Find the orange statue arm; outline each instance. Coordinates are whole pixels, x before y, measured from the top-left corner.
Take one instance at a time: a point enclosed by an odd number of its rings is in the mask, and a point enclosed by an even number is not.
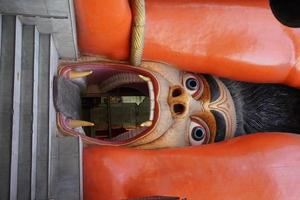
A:
[[[94,54],[106,56],[118,60],[127,60],[130,46],[131,12],[130,6],[127,0],[75,0],[76,15],[79,49],[81,54]]]
[[[164,196],[175,196],[190,199],[239,199],[300,199],[300,192],[297,188],[300,184],[300,136],[291,134],[269,133],[246,135],[229,141],[208,145],[186,148],[151,150],[142,150],[111,147],[88,147],[84,149],[84,196],[86,200],[107,199],[121,199],[159,195]]]
[[[300,88],[299,56],[300,30],[287,27],[279,23],[273,15],[268,4],[268,0],[255,0],[251,1],[233,0],[146,0],[146,14],[144,48],[143,59],[167,62],[185,70],[211,74],[238,80],[257,82],[270,82],[283,83]],[[130,44],[132,16],[129,1],[119,0],[106,1],[102,0],[75,0],[78,26],[78,41],[81,54],[94,54],[106,56],[118,60],[128,60],[130,51]]]

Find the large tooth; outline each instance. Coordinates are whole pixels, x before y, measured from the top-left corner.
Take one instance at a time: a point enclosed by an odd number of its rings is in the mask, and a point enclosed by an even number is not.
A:
[[[68,126],[71,128],[83,127],[88,126],[94,126],[94,123],[86,121],[80,120],[71,120],[68,122]]]
[[[148,120],[149,121],[146,121],[139,125],[142,127],[150,127],[152,125],[152,121]]]
[[[152,82],[149,81],[148,84],[149,95],[150,101],[150,111],[149,120],[153,120],[154,116],[155,102],[154,90]]]
[[[69,72],[69,77],[70,79],[83,78],[88,76],[94,72],[91,70],[81,71],[77,71],[73,70]]]
[[[139,75],[140,78],[147,82],[150,81],[151,81],[150,78],[147,77],[142,75]]]
[[[154,109],[150,109],[149,119],[151,122],[154,118]]]

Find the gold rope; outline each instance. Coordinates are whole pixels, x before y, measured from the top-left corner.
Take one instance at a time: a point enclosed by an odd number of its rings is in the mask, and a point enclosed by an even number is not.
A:
[[[139,66],[141,64],[143,52],[144,44],[144,39],[145,19],[145,1],[143,0],[132,0],[131,3],[131,7],[133,15],[131,41],[131,42],[130,63],[135,66]]]

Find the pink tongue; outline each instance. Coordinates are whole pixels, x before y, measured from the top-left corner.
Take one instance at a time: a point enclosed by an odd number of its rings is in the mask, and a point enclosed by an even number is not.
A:
[[[130,139],[136,136],[148,128],[146,127],[139,127],[141,128],[137,128],[133,130],[128,131],[117,136],[109,140],[112,141],[122,141]]]

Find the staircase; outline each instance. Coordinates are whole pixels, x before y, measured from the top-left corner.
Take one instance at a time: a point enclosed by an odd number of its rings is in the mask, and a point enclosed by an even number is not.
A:
[[[57,136],[56,118],[52,98],[52,81],[57,69],[59,57],[51,33],[40,33],[36,25],[26,23],[20,16],[12,15],[0,15],[0,128],[0,200],[24,200],[30,199],[35,200],[58,199],[71,200],[82,199],[82,176],[81,172],[82,150],[82,143],[79,138],[71,137],[61,137]]]

